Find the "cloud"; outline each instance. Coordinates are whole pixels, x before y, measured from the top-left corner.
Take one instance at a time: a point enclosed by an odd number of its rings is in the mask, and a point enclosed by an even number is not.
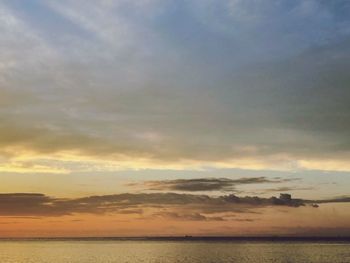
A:
[[[6,194],[0,194],[0,216],[4,218],[23,219],[38,219],[46,217],[57,217],[82,214],[101,215],[120,215],[139,220],[146,220],[161,219],[181,221],[224,221],[251,222],[259,220],[259,215],[263,212],[262,208],[281,207],[293,208],[304,207],[311,209],[316,209],[321,205],[327,203],[346,203],[350,202],[349,197],[336,198],[324,200],[308,200],[292,198],[290,194],[282,194],[278,197],[262,198],[264,197],[250,196],[240,197],[232,194],[228,195],[216,196],[170,193],[139,193],[133,194],[129,193],[112,195],[90,196],[78,198],[57,198],[38,193],[10,193]]]
[[[322,1],[256,1],[252,4],[246,1],[181,1],[42,1],[26,2],[24,9],[18,1],[3,1],[0,5],[1,22],[0,79],[1,88],[0,109],[0,154],[5,160],[0,165],[3,171],[22,172],[51,172],[42,163],[53,167],[52,172],[94,170],[143,169],[203,169],[210,167],[262,170],[306,170],[349,171],[349,137],[347,133],[350,113],[349,104],[349,16],[349,5],[346,0],[329,3]],[[26,166],[26,160],[37,165]]]
[[[236,186],[241,185],[253,184],[276,183],[288,182],[291,179],[274,179],[272,180],[265,177],[251,177],[249,178],[230,179],[228,178],[209,178],[187,179],[166,180],[160,181],[147,181],[143,183],[129,184],[129,186],[134,186],[143,185],[146,189],[150,190],[175,191],[186,191],[190,192],[201,191],[235,191]]]
[[[304,191],[315,190],[315,188],[313,187],[309,187],[291,186],[280,186],[282,187],[270,188],[266,189],[262,189],[262,190],[258,192],[262,193],[279,192],[299,191]]]
[[[343,197],[339,197],[330,199],[318,200],[308,201],[310,202],[319,203],[317,204],[328,203],[346,203],[350,202],[350,197],[345,196]]]
[[[1,200],[0,204],[1,210],[0,214],[3,216],[45,216],[49,214],[53,216],[62,215],[62,211],[55,206],[55,203],[59,200],[43,195],[45,194],[19,193],[15,193],[11,194],[0,194],[0,200]]]
[[[135,214],[142,215],[147,210],[154,210],[155,215],[165,215],[175,217],[176,216],[189,219],[218,220],[217,215],[207,217],[208,214],[227,213],[253,213],[253,209],[269,206],[278,206],[297,207],[305,205],[302,199],[293,199],[288,195],[283,195],[279,198],[273,197],[269,198],[249,197],[238,197],[234,195],[230,195],[217,197],[212,197],[204,195],[198,195],[167,193],[133,194],[128,193],[124,194],[97,196],[91,196],[79,198],[55,198],[47,196],[43,194],[20,193],[0,194],[0,216],[59,216],[84,213],[93,214],[104,214],[108,213],[125,214]]]
[[[174,212],[159,212],[151,215],[151,218],[160,218],[173,220],[188,221],[224,221],[225,219],[221,217],[208,217],[203,215],[199,213],[187,213],[183,214]]]

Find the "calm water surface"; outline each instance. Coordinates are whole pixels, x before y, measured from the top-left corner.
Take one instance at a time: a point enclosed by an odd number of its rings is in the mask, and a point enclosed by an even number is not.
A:
[[[191,262],[195,263],[200,262],[206,263],[235,262],[259,263],[272,262],[322,262],[327,263],[350,262],[350,243],[320,243],[286,242],[279,243],[273,242],[208,242],[195,241],[193,242],[159,241],[0,241],[0,263],[7,263],[79,263],[120,262],[139,263],[143,262],[176,263]]]

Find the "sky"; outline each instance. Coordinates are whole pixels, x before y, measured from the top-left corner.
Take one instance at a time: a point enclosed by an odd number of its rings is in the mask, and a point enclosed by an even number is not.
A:
[[[266,235],[327,236],[350,235],[350,2],[346,0],[136,0],[26,0],[0,0],[0,237],[69,236],[132,236],[209,235],[253,236]]]

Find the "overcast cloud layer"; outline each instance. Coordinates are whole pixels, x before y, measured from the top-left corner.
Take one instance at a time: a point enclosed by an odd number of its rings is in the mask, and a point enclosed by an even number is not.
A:
[[[1,23],[0,78],[1,89],[0,118],[1,171],[66,173],[70,171],[87,169],[172,168],[228,167],[250,169],[294,170],[299,169],[349,171],[350,77],[349,1],[300,1],[232,1],[170,1],[145,0],[141,1],[34,1],[2,0],[0,4]]]

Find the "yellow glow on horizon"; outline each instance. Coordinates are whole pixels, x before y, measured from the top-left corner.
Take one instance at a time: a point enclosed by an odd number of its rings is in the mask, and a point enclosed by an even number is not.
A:
[[[55,153],[45,154],[22,148],[21,150],[17,148],[12,150],[7,148],[8,160],[0,162],[0,172],[27,173],[42,173],[67,174],[72,172],[101,171],[143,170],[151,169],[158,170],[164,169],[169,170],[204,170],[208,168],[240,169],[257,171],[261,170],[282,171],[309,170],[332,171],[350,171],[350,165],[348,161],[342,160],[316,160],[298,159],[294,157],[283,154],[276,154],[272,156],[246,157],[238,157],[233,159],[213,160],[178,159],[174,160],[162,160],[156,159],[151,156],[132,156],[123,154],[105,155],[88,155],[85,153],[77,151],[62,151]]]
[[[298,162],[300,166],[301,167],[308,170],[317,170],[328,171],[349,172],[350,170],[350,160],[301,160]]]
[[[67,169],[50,166],[35,164],[29,164],[18,162],[8,162],[10,163],[0,164],[0,172],[13,173],[37,173],[58,174],[68,174],[69,172]]]

